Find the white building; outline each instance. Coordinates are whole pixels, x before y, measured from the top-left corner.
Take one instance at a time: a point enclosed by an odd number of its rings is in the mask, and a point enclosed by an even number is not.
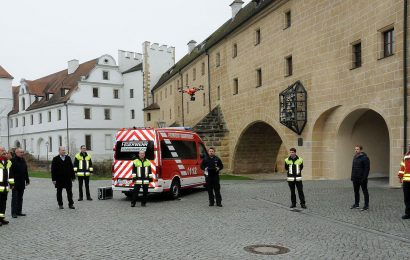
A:
[[[94,160],[111,159],[113,144],[116,131],[121,127],[143,126],[144,91],[143,75],[148,73],[157,78],[169,68],[159,69],[164,67],[163,63],[173,65],[175,55],[173,47],[161,49],[154,44],[148,50],[161,58],[150,60],[147,67],[143,68],[143,56],[147,56],[143,47],[144,54],[118,50],[118,65],[113,57],[107,55],[79,64],[78,60],[69,60],[67,69],[58,72],[33,81],[22,79],[19,87],[13,87],[13,109],[8,116],[8,139],[7,144],[2,141],[3,146],[21,147],[38,158],[42,159],[49,158],[57,154],[59,146],[66,146],[71,154],[78,152],[80,145],[85,144],[93,156]],[[12,93],[12,89],[10,84],[9,93]],[[0,97],[5,99],[11,96]],[[3,99],[0,105],[3,108]],[[3,128],[0,133],[3,137]]]
[[[13,77],[0,65],[0,146],[7,147],[8,135],[7,117],[8,113],[12,110],[13,105],[12,84]]]

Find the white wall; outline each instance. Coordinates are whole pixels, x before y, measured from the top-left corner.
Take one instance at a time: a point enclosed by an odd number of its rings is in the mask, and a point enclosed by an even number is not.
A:
[[[13,104],[12,95],[12,79],[0,78],[0,133],[0,146],[5,146],[8,150],[8,138],[7,119],[7,115],[12,109]]]
[[[123,74],[124,86],[124,109],[123,122],[124,122],[123,126],[127,128],[135,126],[144,126],[144,114],[142,110],[144,108],[143,99],[143,76],[142,71],[135,71],[127,74]],[[134,109],[135,113],[135,119],[131,119],[131,110]],[[130,99],[130,89],[133,89],[134,93],[134,97]]]

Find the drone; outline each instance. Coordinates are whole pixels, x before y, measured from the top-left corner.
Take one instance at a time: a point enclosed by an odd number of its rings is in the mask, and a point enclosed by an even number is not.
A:
[[[189,86],[186,86],[187,90],[186,88],[185,90],[181,88],[180,87],[179,92],[182,92],[186,94],[190,95],[190,99],[191,101],[195,101],[195,94],[196,92],[204,89],[203,85],[200,85],[199,88],[195,87],[190,88]]]

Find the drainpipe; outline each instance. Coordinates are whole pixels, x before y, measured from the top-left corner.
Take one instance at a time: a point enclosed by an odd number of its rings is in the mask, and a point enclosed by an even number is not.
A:
[[[68,111],[68,105],[66,100],[64,103],[64,105],[66,108],[66,126],[67,142],[67,153],[68,155],[70,150],[69,137],[69,127],[68,123],[69,125],[68,114],[69,116]]]
[[[10,128],[9,123],[10,117],[8,113],[7,118],[7,127],[8,133],[7,137],[8,149],[10,149]]]
[[[209,105],[209,112],[211,112],[211,85],[210,80],[211,82],[210,71],[210,57],[207,49],[205,52],[207,56],[207,60],[208,64],[207,63],[208,71],[208,89]]]
[[[407,86],[408,82],[407,77],[408,77],[407,72],[407,18],[408,14],[407,5],[408,0],[404,0],[404,6],[403,33],[403,85],[403,90],[404,112],[404,116],[403,121],[404,119],[403,134],[404,132],[403,141],[403,149],[405,154],[407,150],[407,121],[408,117],[407,112],[408,103],[407,102],[408,90]]]
[[[181,83],[181,98],[182,102],[181,100],[182,108],[181,106],[182,114],[182,126],[184,126],[184,99],[183,92],[184,94],[183,89],[183,76],[180,70],[179,70],[178,74],[180,75]]]

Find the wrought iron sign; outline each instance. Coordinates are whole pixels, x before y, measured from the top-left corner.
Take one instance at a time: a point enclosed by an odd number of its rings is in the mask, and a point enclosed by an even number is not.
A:
[[[300,81],[297,81],[286,89],[280,93],[280,123],[284,125],[296,133],[300,135],[305,127],[307,120],[307,94],[306,90]]]

